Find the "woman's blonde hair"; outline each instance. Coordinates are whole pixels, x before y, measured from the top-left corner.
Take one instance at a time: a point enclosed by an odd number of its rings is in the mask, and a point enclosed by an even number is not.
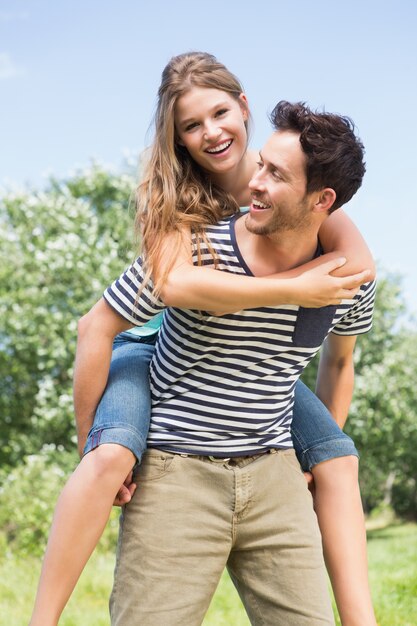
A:
[[[137,189],[136,204],[137,208],[135,224],[136,233],[140,236],[145,268],[145,283],[149,280],[159,259],[164,237],[168,234],[178,233],[181,226],[188,225],[197,235],[197,241],[205,240],[204,227],[238,211],[239,206],[233,197],[211,181],[210,177],[190,156],[187,150],[178,143],[174,120],[176,101],[193,87],[214,88],[225,92],[237,99],[244,90],[238,79],[212,55],[204,52],[190,52],[173,57],[163,71],[154,119],[154,141],[149,151],[149,158],[145,166],[141,183]],[[153,286],[158,294],[179,250],[180,240],[179,235],[163,263],[163,268]]]

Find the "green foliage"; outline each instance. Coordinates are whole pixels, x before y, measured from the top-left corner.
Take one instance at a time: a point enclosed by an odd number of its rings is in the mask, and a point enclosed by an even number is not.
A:
[[[51,181],[51,188],[43,192],[6,193],[0,202],[0,465],[15,465],[24,455],[37,453],[46,442],[72,449],[74,442],[72,407],[72,371],[76,341],[77,321],[101,295],[103,289],[133,258],[132,231],[132,217],[129,213],[130,199],[136,184],[132,176],[111,174],[95,164],[91,169],[81,172],[68,182]]]
[[[373,330],[359,341],[357,354],[355,394],[346,430],[354,439],[361,454],[361,484],[365,507],[368,511],[382,502],[392,505],[397,514],[417,517],[417,390],[414,382],[417,378],[417,335],[415,326],[400,327],[401,316],[405,308],[402,298],[400,280],[395,276],[388,276],[379,282]]]
[[[78,320],[100,296],[103,290],[133,258],[136,246],[132,240],[133,216],[130,211],[135,183],[134,177],[128,174],[114,174],[95,164],[89,170],[81,171],[65,182],[53,180],[45,192],[6,193],[0,200],[0,467],[11,468],[23,463],[26,456],[37,455],[46,444],[73,451],[75,442],[72,401],[72,378]],[[404,331],[399,324],[405,310],[398,276],[387,276],[379,281],[373,332],[359,338],[356,351],[356,390],[346,430],[353,436],[361,454],[361,480],[364,502],[368,511],[382,503],[392,503],[397,513],[417,517],[417,470],[416,391],[417,335],[415,325]],[[314,389],[316,366],[313,362],[302,377]]]
[[[394,274],[387,274],[381,271],[377,284],[376,300],[372,331],[359,337],[355,351],[355,368],[356,376],[360,377],[368,368],[384,362],[387,355],[398,350],[401,339],[399,333],[400,325],[403,320],[406,309],[401,290],[401,280],[399,276]],[[415,325],[411,332],[416,333]]]
[[[361,453],[362,481],[362,490],[366,507],[368,511],[382,500],[392,505],[397,514],[417,517],[417,421],[416,417],[417,395],[415,384],[417,377],[417,334],[401,331],[395,337],[395,348],[384,352],[383,360],[368,365],[358,378],[355,399],[352,406],[352,415],[349,425],[349,431],[354,438]]]
[[[28,456],[25,461],[6,474],[4,471],[0,477],[2,485],[0,489],[0,560],[9,552],[23,556],[33,555],[38,556],[43,555],[48,537],[54,509],[60,493],[67,479],[78,463],[78,455],[75,450],[70,452],[50,446],[44,448],[40,454]],[[114,507],[105,532],[99,543],[99,552],[114,550],[117,537],[119,508]]]
[[[75,453],[71,454],[51,447],[41,454],[27,457],[26,461],[4,476],[0,490],[0,527],[7,542],[7,549],[23,555],[31,554],[41,556],[44,551],[52,518],[52,513],[58,497],[67,476],[75,467],[77,460]]]
[[[405,309],[401,293],[401,282],[398,276],[388,275],[378,280],[377,294],[373,328],[371,332],[358,338],[355,354],[355,392],[345,431],[354,439],[361,456],[361,470],[360,477],[364,506],[368,512],[382,503],[391,504],[398,515],[417,518],[417,388],[415,384],[417,377],[417,334],[415,324],[409,324],[407,328],[401,326]],[[317,362],[308,367],[303,379],[314,390]]]

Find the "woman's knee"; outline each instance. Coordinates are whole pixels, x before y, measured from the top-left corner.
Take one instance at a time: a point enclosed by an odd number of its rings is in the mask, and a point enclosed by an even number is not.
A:
[[[81,462],[90,468],[97,480],[103,479],[123,472],[127,473],[132,469],[136,461],[135,457],[131,450],[119,444],[107,443],[98,446],[85,455]]]
[[[339,489],[345,486],[357,485],[358,481],[359,458],[354,455],[348,455],[331,459],[318,464],[312,468],[312,472],[316,486],[319,484],[324,484]]]

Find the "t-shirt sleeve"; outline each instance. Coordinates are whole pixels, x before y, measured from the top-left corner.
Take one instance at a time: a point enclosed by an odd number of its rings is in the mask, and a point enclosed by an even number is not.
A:
[[[138,258],[126,271],[105,290],[103,296],[106,301],[116,312],[136,326],[140,326],[145,324],[151,319],[166,308],[164,303],[153,295],[153,284],[150,280],[139,294],[144,277],[144,272],[141,258]]]
[[[338,335],[357,335],[367,333],[372,327],[372,323],[376,289],[376,282],[372,281],[361,286],[360,290],[355,297],[355,303],[349,310],[340,320],[332,330],[332,332]]]

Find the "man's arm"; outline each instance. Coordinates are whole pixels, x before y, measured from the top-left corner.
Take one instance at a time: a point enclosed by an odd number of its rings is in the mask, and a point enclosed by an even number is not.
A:
[[[330,333],[323,345],[320,357],[316,387],[316,394],[328,409],[339,426],[343,428],[347,418],[353,392],[354,384],[354,371],[353,354],[357,336],[343,336]]]
[[[132,324],[116,313],[102,298],[88,313],[79,320],[78,327],[78,336],[74,375],[74,404],[78,443],[78,449],[81,457],[89,430],[92,424],[96,408],[106,385],[108,376],[112,351],[113,338],[122,331],[132,327]]]

